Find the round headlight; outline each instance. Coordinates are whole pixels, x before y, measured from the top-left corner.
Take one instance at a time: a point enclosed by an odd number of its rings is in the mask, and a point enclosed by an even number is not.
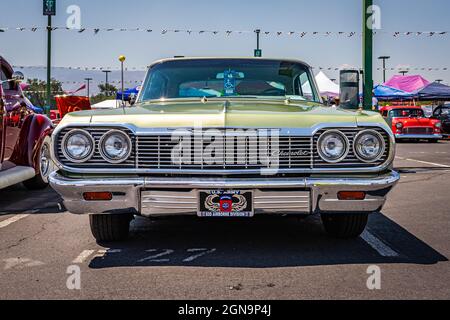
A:
[[[347,155],[349,151],[349,143],[348,139],[342,132],[335,130],[329,130],[320,136],[318,143],[318,151],[321,158],[327,162],[332,163],[336,163],[342,161]]]
[[[442,123],[441,122],[437,122],[435,125],[436,128],[441,128],[442,127]]]
[[[86,130],[76,129],[69,132],[63,137],[62,144],[62,151],[65,157],[72,162],[79,163],[88,161],[94,153],[95,149],[95,142],[93,138]]]
[[[100,152],[103,158],[110,163],[121,163],[127,160],[130,156],[132,147],[131,144],[131,140],[128,135],[118,130],[111,130],[102,137],[100,141]]]
[[[403,128],[403,123],[400,122],[396,124],[396,127],[399,129]]]
[[[366,162],[374,162],[380,159],[384,153],[385,149],[385,143],[384,139],[381,134],[375,131],[371,130],[367,130],[359,133],[355,138],[354,147],[354,151],[356,155],[361,161]]]

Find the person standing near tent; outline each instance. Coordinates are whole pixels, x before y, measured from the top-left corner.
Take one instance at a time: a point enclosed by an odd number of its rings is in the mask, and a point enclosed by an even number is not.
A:
[[[379,102],[377,98],[375,97],[373,97],[372,100],[372,110],[375,111],[380,111],[379,108]]]

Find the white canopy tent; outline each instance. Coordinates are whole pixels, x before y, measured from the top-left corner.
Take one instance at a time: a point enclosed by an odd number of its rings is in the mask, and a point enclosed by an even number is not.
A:
[[[120,107],[122,102],[119,100],[106,100],[99,103],[95,104],[90,107],[93,109],[114,109]]]
[[[330,96],[339,96],[340,90],[340,89],[339,85],[330,80],[325,74],[321,70],[316,76],[315,78],[320,91],[321,95]]]

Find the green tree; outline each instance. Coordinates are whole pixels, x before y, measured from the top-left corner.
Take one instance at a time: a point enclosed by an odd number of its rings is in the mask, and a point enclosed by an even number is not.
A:
[[[100,91],[100,93],[90,98],[91,104],[95,104],[106,100],[115,99],[117,91],[116,87],[110,84],[99,84],[98,87]]]
[[[51,99],[50,103],[47,103],[46,85],[46,81],[38,79],[27,79],[27,83],[29,86],[25,92],[25,94],[32,103],[36,106],[42,107],[48,105],[54,108],[56,104],[54,99]],[[51,86],[52,96],[59,94],[63,94],[64,93],[61,82],[55,79],[51,79]]]

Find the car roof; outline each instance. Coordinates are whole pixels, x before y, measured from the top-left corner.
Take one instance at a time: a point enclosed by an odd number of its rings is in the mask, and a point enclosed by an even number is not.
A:
[[[151,67],[157,64],[174,61],[181,61],[204,60],[244,60],[265,61],[280,61],[296,63],[301,64],[310,68],[312,67],[307,63],[301,60],[296,59],[274,58],[267,58],[245,57],[174,57],[172,58],[166,58],[158,60],[151,64],[149,67]]]

